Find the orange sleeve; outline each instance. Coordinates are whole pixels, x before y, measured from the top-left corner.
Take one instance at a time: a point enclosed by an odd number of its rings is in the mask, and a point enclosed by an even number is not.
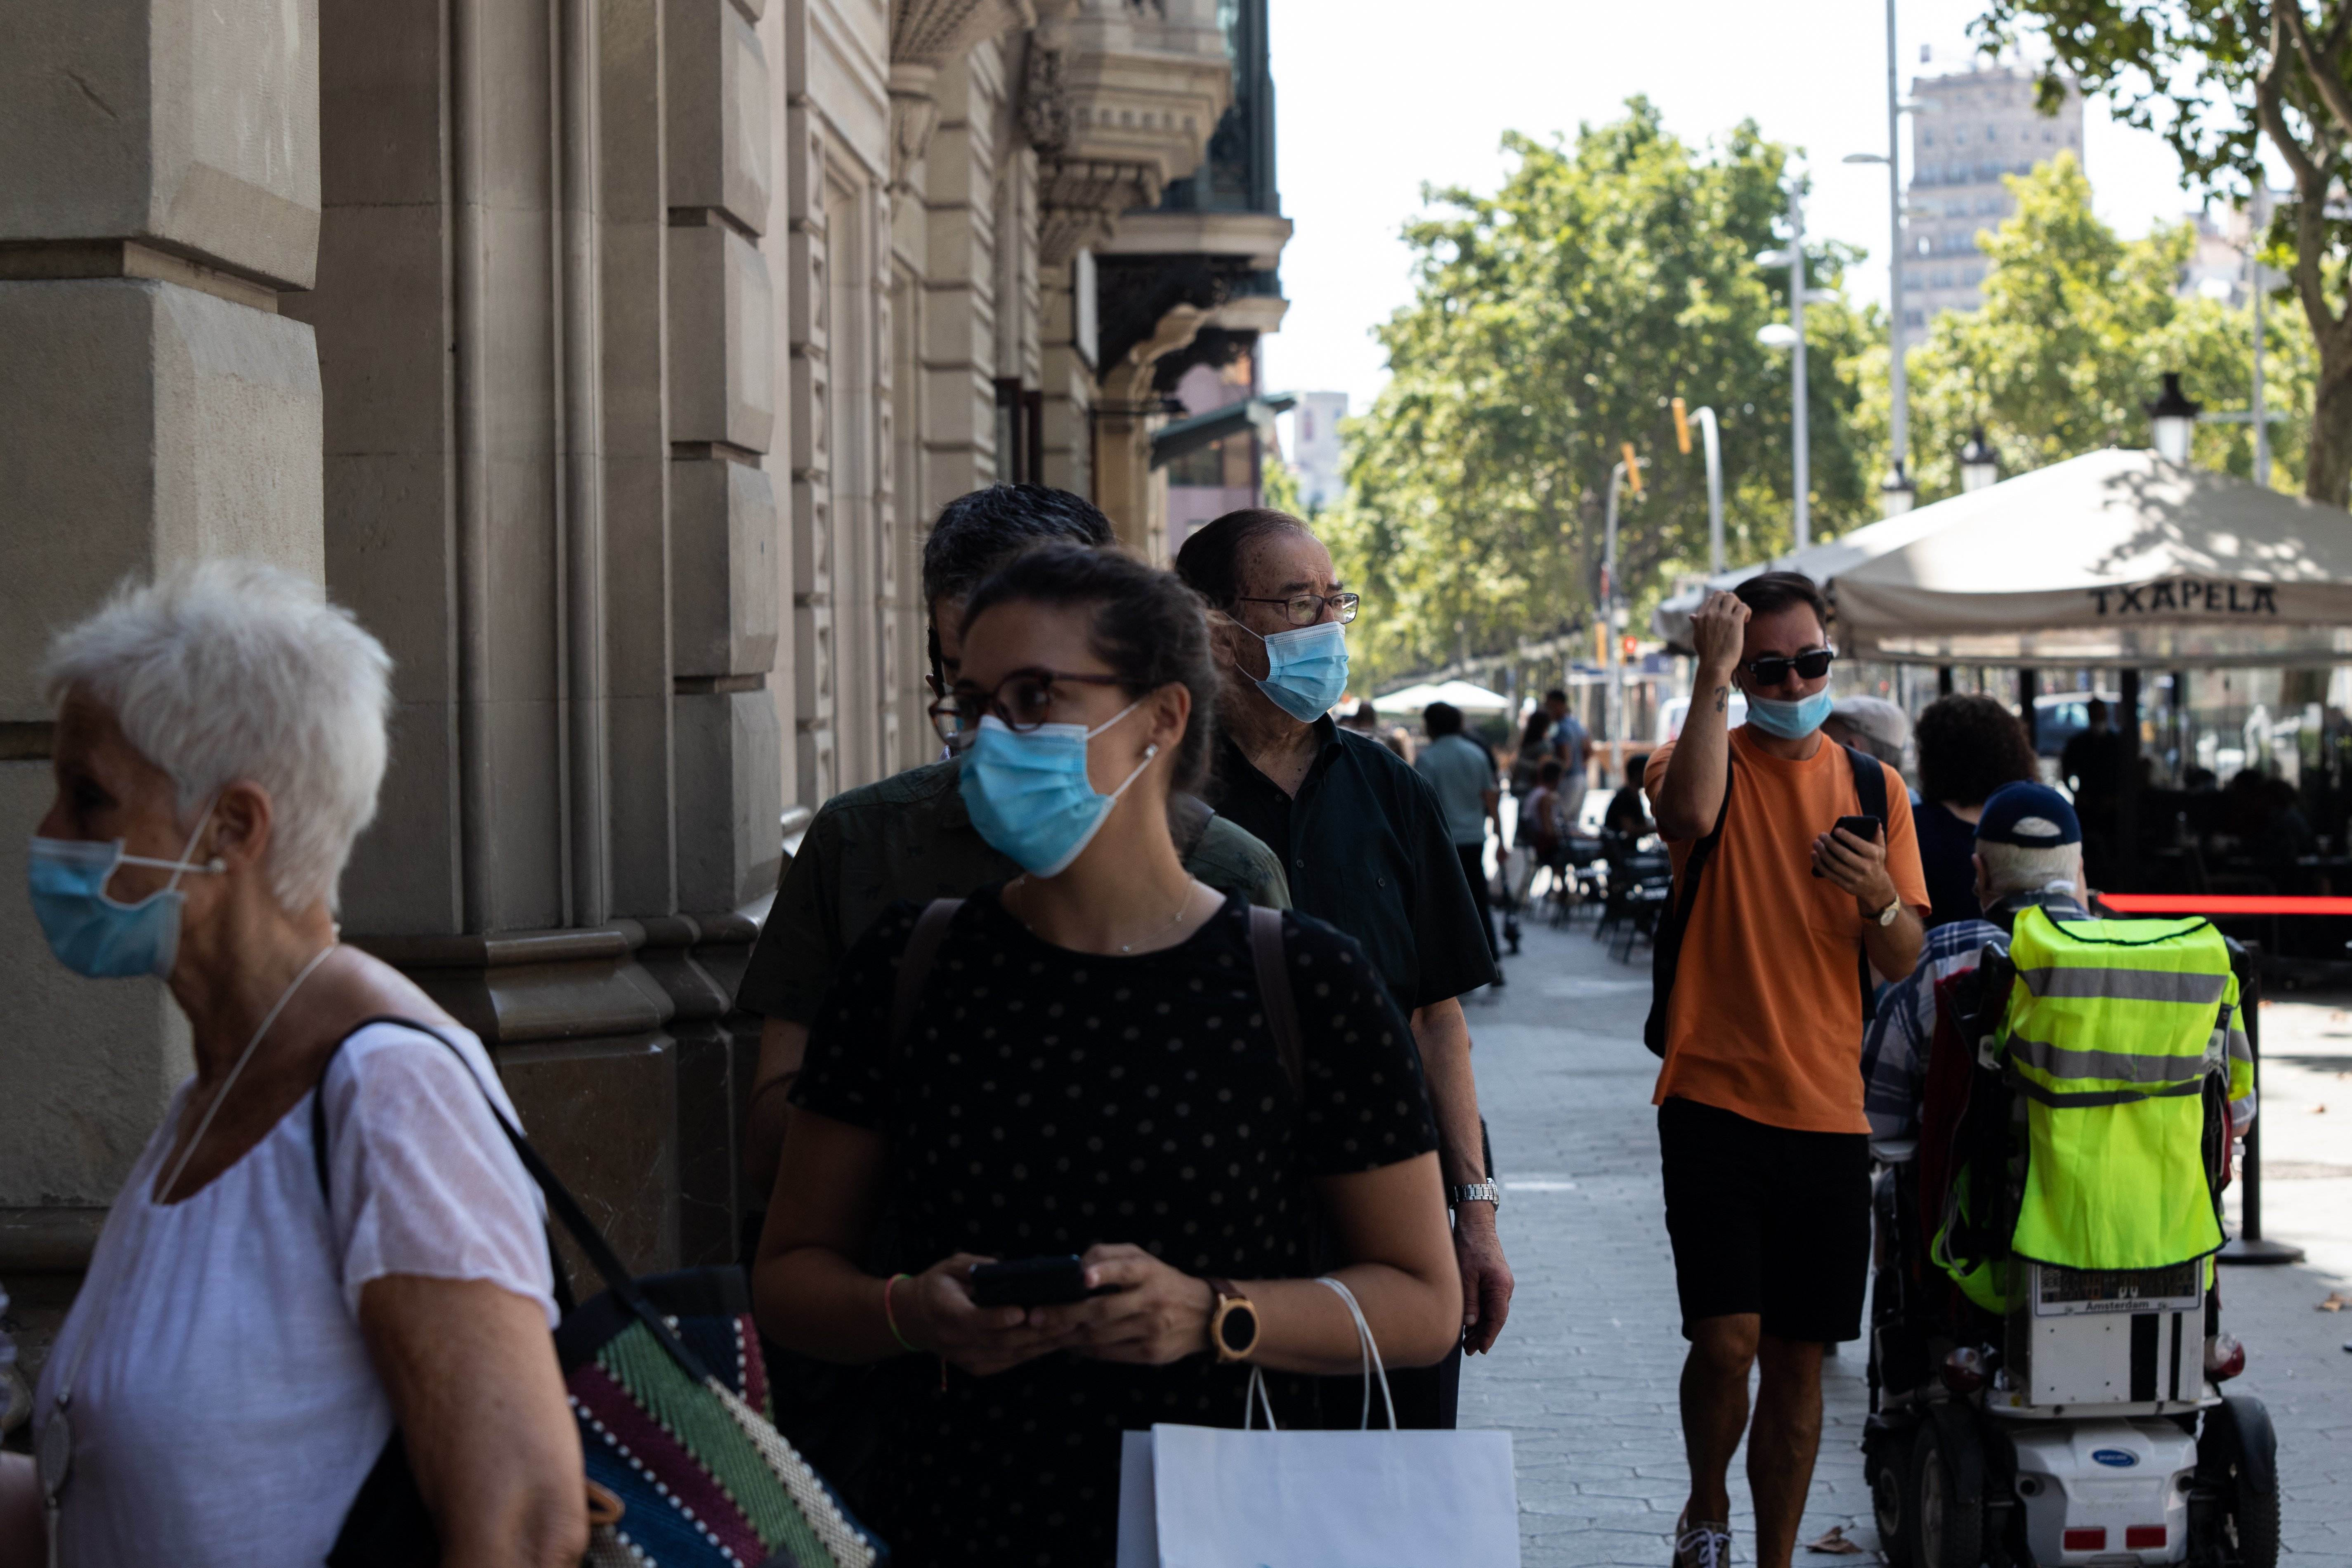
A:
[[[1677,742],[1674,741],[1667,741],[1654,749],[1650,755],[1644,768],[1643,788],[1651,804],[1653,816],[1654,817],[1657,793],[1662,785],[1669,763]]]
[[[1882,761],[1879,765],[1885,770],[1888,805],[1887,869],[1903,902],[1924,913],[1930,908],[1930,899],[1925,884],[1907,788],[1898,771]]]

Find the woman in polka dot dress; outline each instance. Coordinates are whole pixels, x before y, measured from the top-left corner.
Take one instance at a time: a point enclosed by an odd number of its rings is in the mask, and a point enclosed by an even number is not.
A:
[[[868,1510],[901,1564],[1110,1564],[1114,1555],[1121,1433],[1164,1422],[1238,1426],[1250,1362],[1268,1370],[1278,1417],[1311,1422],[1312,1375],[1355,1372],[1359,1338],[1341,1300],[1309,1279],[1310,1210],[1318,1211],[1386,1360],[1400,1366],[1437,1362],[1459,1334],[1459,1292],[1426,1099],[1407,1026],[1353,940],[1308,917],[1282,919],[1304,1060],[1296,1090],[1257,991],[1245,906],[1188,878],[1169,833],[1168,795],[1200,784],[1217,686],[1199,602],[1171,575],[1117,554],[1054,546],[1021,557],[976,592],[966,613],[963,678],[939,716],[950,742],[969,739],[961,784],[982,834],[1029,870],[964,902],[941,937],[906,1028],[893,1037],[896,977],[921,910],[898,905],[852,949],[813,1027],[754,1279],[761,1323],[778,1342],[838,1363],[898,1359]],[[973,1263],[1076,1253],[1096,1295],[1073,1306],[978,1308],[967,1282]],[[1220,1294],[1247,1298],[1259,1328],[1244,1359],[1213,1351],[1210,1329]],[[879,1216],[887,1213],[894,1276],[868,1270]]]

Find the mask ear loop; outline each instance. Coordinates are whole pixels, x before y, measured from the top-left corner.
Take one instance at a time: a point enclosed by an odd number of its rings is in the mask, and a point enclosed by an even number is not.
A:
[[[225,862],[216,854],[205,862],[195,862],[190,858],[217,806],[217,795],[209,801],[181,856],[173,861],[124,854],[119,841],[115,862],[99,886],[99,897],[118,908],[133,909],[176,889],[183,877],[191,870],[217,875],[226,870]],[[115,871],[126,864],[169,869],[173,872],[164,888],[134,904],[122,902],[105,890]]]

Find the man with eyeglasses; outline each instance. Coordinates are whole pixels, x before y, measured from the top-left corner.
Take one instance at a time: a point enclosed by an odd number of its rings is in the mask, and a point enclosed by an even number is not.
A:
[[[1491,1350],[1507,1316],[1513,1281],[1495,1229],[1499,1194],[1487,1167],[1462,995],[1498,977],[1440,801],[1427,782],[1379,741],[1337,724],[1328,714],[1348,685],[1344,626],[1357,616],[1360,600],[1338,583],[1328,552],[1300,520],[1280,511],[1253,508],[1223,515],[1190,536],[1176,560],[1178,574],[1209,604],[1212,649],[1223,675],[1213,803],[1273,849],[1286,872],[1295,906],[1356,937],[1411,1024],[1436,1120],[1464,1289],[1465,1345],[1437,1367],[1389,1373],[1402,1426],[1452,1428],[1463,1353]],[[1357,1424],[1356,1384],[1347,1383],[1344,1425]]]
[[[1759,1568],[1789,1568],[1822,1432],[1820,1373],[1825,1344],[1857,1338],[1870,1245],[1868,1134],[1860,1058],[1870,973],[1908,975],[1921,949],[1928,900],[1902,777],[1877,759],[1826,741],[1820,727],[1832,710],[1828,605],[1811,578],[1775,571],[1709,596],[1692,622],[1699,673],[1682,735],[1652,753],[1645,773],[1654,817],[1675,858],[1680,942],[1663,932],[1658,972],[1664,1061],[1656,1087],[1665,1206],[1688,1352],[1681,1382],[1681,1409],[1693,1486],[1674,1542],[1675,1568],[1725,1568],[1730,1561],[1728,1464],[1746,1432]],[[1727,728],[1733,687],[1746,698],[1748,722]],[[1761,1367],[1750,1429],[1750,1366]],[[1866,834],[1840,819],[1876,816]]]
[[[753,1191],[764,1195],[774,1181],[785,1118],[786,1088],[800,1069],[811,1021],[846,951],[880,913],[900,899],[960,898],[1021,868],[985,842],[974,826],[958,787],[957,761],[950,756],[835,795],[821,807],[788,865],[738,992],[737,1005],[763,1017],[758,1065],[746,1121],[743,1168]],[[1105,549],[1115,542],[1109,522],[1095,506],[1075,494],[1033,484],[992,486],[950,501],[926,541],[922,566],[935,695],[933,721],[951,754],[961,732],[950,694],[961,667],[961,622],[964,601],[992,570],[1027,548],[1057,539]],[[1196,799],[1171,797],[1187,870],[1208,885],[1269,907],[1288,908],[1289,893],[1279,863],[1264,845]]]

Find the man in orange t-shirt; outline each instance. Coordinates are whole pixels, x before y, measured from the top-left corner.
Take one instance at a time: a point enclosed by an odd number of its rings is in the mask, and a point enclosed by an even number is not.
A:
[[[1728,1568],[1727,1467],[1748,1424],[1748,1370],[1761,1363],[1748,1468],[1757,1511],[1759,1568],[1789,1568],[1819,1444],[1823,1345],[1858,1337],[1869,1250],[1868,1121],[1864,1112],[1862,959],[1883,975],[1909,974],[1922,944],[1927,898],[1903,779],[1864,753],[1862,765],[1884,770],[1885,822],[1868,839],[1835,826],[1841,816],[1865,815],[1850,754],[1820,732],[1832,704],[1826,605],[1816,584],[1797,573],[1766,573],[1709,598],[1692,623],[1699,672],[1683,733],[1650,757],[1644,783],[1681,881],[1692,848],[1722,821],[1721,837],[1701,873],[1667,1005],[1665,1058],[1656,1089],[1667,1215],[1688,1351],[1680,1399],[1693,1489],[1676,1532],[1675,1568]],[[1748,722],[1727,731],[1725,710],[1735,682],[1748,701]]]

